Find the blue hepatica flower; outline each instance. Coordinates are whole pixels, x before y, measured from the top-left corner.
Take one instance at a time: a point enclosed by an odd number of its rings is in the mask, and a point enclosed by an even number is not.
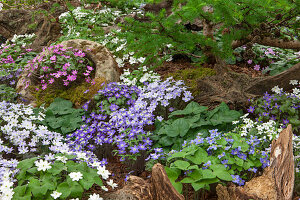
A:
[[[249,168],[248,171],[256,173],[257,171],[257,169],[255,168]]]
[[[206,169],[211,165],[211,161],[208,161],[208,162],[204,164],[202,169]]]
[[[244,185],[245,181],[241,178],[240,179],[239,175],[231,175],[233,179],[232,182],[238,184],[240,186]]]
[[[223,154],[218,155],[219,160],[220,159],[225,156],[225,152],[221,153]]]

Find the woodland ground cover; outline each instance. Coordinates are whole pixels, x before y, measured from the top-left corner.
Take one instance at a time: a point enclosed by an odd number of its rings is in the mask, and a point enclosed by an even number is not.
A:
[[[173,2],[173,15],[167,14],[167,8],[157,13],[144,11],[145,1],[110,1],[107,5],[95,10],[84,8],[88,1],[81,1],[81,8],[67,4],[67,11],[58,17],[62,27],[62,37],[42,52],[33,52],[27,47],[34,39],[35,35],[26,35],[16,36],[2,45],[0,49],[0,125],[0,184],[1,199],[102,199],[100,194],[94,193],[96,187],[106,191],[117,190],[119,181],[114,178],[114,172],[106,169],[112,158],[120,160],[128,169],[128,174],[139,174],[159,162],[164,164],[168,176],[174,187],[189,198],[201,199],[199,195],[212,190],[216,183],[226,184],[232,182],[241,186],[247,181],[261,173],[263,169],[269,165],[270,144],[288,124],[292,124],[295,135],[293,141],[296,177],[295,186],[296,196],[300,180],[300,140],[299,136],[300,80],[290,80],[290,84],[294,87],[291,91],[285,91],[277,86],[260,98],[250,100],[246,110],[232,110],[224,102],[213,109],[200,105],[193,98],[192,94],[182,80],[161,77],[155,70],[156,66],[166,61],[170,61],[180,53],[188,57],[191,62],[203,64],[214,54],[223,59],[229,64],[243,63],[254,70],[270,75],[274,75],[298,63],[300,52],[253,43],[233,49],[229,48],[229,44],[243,35],[257,29],[256,24],[265,23],[261,17],[270,14],[269,31],[280,30],[280,37],[297,38],[299,33],[293,27],[299,19],[295,17],[293,1],[280,1],[276,6],[268,8],[268,3],[257,1],[262,8],[255,16],[252,10],[231,0],[225,4],[190,1],[180,7],[177,1]],[[50,104],[34,108],[23,103],[14,89],[20,72],[27,71],[36,79],[34,90],[45,90],[49,87],[66,90],[75,85],[87,84],[95,85],[93,78],[93,65],[82,51],[73,49],[64,49],[58,42],[75,38],[87,39],[99,42],[111,50],[120,68],[124,69],[119,83],[102,83],[94,95],[88,90],[81,92],[92,97],[79,110],[73,107],[74,102],[60,98],[52,98]],[[193,8],[195,4],[203,19],[222,25],[211,35],[203,30],[196,32],[184,29],[183,22],[192,21],[198,16]],[[129,18],[115,30],[105,34],[103,28],[118,23],[121,17],[134,13],[137,18]],[[290,17],[290,26],[277,25],[276,20],[280,22],[285,16],[277,17],[275,10],[289,11]],[[202,12],[202,7],[209,5],[215,8],[215,12]],[[231,27],[232,31],[225,35],[223,26]],[[15,5],[10,1],[5,1],[4,6]],[[237,25],[243,26],[246,20],[245,29],[239,29]],[[188,194],[190,187],[193,191],[193,195]],[[29,6],[35,1],[26,1]],[[234,10],[234,15],[230,15],[230,10]],[[52,52],[46,56],[45,51]]]

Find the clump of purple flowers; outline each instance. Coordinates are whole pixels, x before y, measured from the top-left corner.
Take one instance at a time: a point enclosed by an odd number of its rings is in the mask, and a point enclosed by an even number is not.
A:
[[[290,84],[295,85],[295,87],[292,92],[293,93],[284,92],[282,88],[276,86],[271,90],[275,93],[271,94],[266,92],[263,97],[258,99],[255,101],[251,100],[253,104],[249,107],[248,112],[252,114],[256,117],[256,121],[262,123],[267,121],[272,120],[278,123],[278,125],[282,123],[282,128],[286,128],[288,124],[292,124],[295,131],[299,134],[300,120],[299,122],[300,116],[300,92],[299,85],[297,80],[291,80]]]
[[[140,90],[135,86],[129,86],[116,83],[111,83],[107,85],[107,87],[99,91],[94,100],[95,108],[90,114],[90,116],[84,119],[87,124],[82,126],[79,130],[68,136],[71,146],[78,150],[84,149],[95,150],[96,146],[107,144],[114,145],[115,149],[114,152],[121,157],[122,162],[126,157],[134,159],[143,153],[151,147],[152,143],[149,137],[151,133],[148,128],[153,125],[160,108],[168,109],[172,101],[182,97],[182,101],[188,101],[192,98],[190,93],[186,89],[181,81],[177,82],[169,78],[165,81],[160,81],[148,84],[146,87]],[[86,110],[90,107],[86,104],[84,107]]]
[[[266,168],[269,164],[268,152],[260,150],[260,140],[255,136],[242,137],[239,133],[230,132],[226,133],[220,132],[216,129],[208,131],[210,133],[207,137],[200,133],[193,139],[184,143],[182,149],[178,151],[173,150],[166,155],[164,152],[160,153],[160,161],[164,161],[163,156],[166,156],[170,166],[172,168],[174,162],[175,162],[179,159],[185,158],[184,161],[190,160],[190,162],[194,164],[194,160],[196,160],[198,167],[204,170],[208,169],[213,170],[218,166],[223,165],[225,170],[232,175],[232,182],[236,183],[240,185],[244,185],[246,179],[248,179],[252,173],[256,173],[259,167]],[[191,154],[197,157],[182,157],[182,155],[189,155]],[[242,177],[233,174],[244,174]],[[197,154],[197,151],[202,152]],[[174,160],[171,163],[170,160]],[[199,155],[199,158],[196,156]]]

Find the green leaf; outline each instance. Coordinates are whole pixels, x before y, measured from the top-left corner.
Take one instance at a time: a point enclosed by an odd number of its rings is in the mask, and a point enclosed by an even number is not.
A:
[[[33,158],[32,158],[20,161],[17,166],[17,168],[24,169],[22,170],[27,169],[28,169],[32,167],[34,163],[34,162],[39,158],[35,157]]]
[[[197,169],[199,170],[195,170],[190,174],[190,178],[191,177],[196,181],[201,180],[203,177],[202,171],[204,170],[200,169]]]
[[[81,197],[83,192],[84,192],[84,190],[82,186],[78,183],[77,182],[73,182],[72,186],[67,190],[70,191],[71,195],[70,193],[70,197]]]
[[[220,179],[226,181],[232,181],[232,177],[231,176],[227,171],[223,170],[219,169],[221,170],[215,170],[213,173]]]
[[[203,188],[204,188],[205,184],[206,186],[207,184],[203,182],[195,182],[191,184],[195,191],[197,191]]]
[[[172,124],[166,127],[166,134],[171,137],[177,137],[179,134],[181,137],[185,136],[188,131],[189,131],[190,125],[184,118],[179,118],[181,119],[176,119]]]
[[[59,184],[57,188],[57,192],[61,192],[63,194],[59,197],[62,198],[67,198],[70,194],[71,193],[70,186],[67,182],[63,182]]]
[[[180,160],[176,160],[174,163],[175,166],[179,169],[183,170],[187,170],[187,169],[190,165],[190,163],[186,161]]]
[[[194,179],[190,177],[187,177],[183,179],[179,182],[184,183],[193,183],[196,181]]]
[[[168,116],[170,117],[178,115],[183,115],[194,114],[198,114],[203,112],[207,110],[209,108],[202,106],[201,106],[197,103],[192,101],[192,102],[189,103],[184,110],[178,110],[173,112]]]
[[[211,179],[216,177],[216,175],[212,172],[213,171],[209,169],[205,169],[203,170],[202,171],[203,179]]]
[[[237,162],[235,162],[237,165],[242,167],[244,163],[243,159],[239,158],[235,158],[235,161]]]
[[[185,155],[188,155],[184,152],[175,152],[177,153],[173,153],[170,157],[168,157],[167,161],[169,161],[174,158],[185,158]]]
[[[168,177],[170,180],[175,182],[179,176],[181,172],[181,170],[173,168],[165,167],[166,172],[168,176]]]
[[[64,168],[64,164],[60,162],[56,162],[50,166],[52,166],[52,168],[48,170],[48,172],[54,175],[56,175],[62,172]]]
[[[199,148],[195,153],[193,156],[186,156],[187,160],[188,159],[195,164],[199,165],[208,161],[209,157],[208,159],[208,154],[203,148],[199,147]]]

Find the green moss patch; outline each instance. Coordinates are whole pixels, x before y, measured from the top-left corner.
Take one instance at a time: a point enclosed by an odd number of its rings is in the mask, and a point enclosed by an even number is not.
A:
[[[208,76],[212,76],[216,74],[216,73],[213,69],[209,68],[198,67],[196,68],[188,68],[176,71],[176,72],[171,73],[167,74],[166,78],[167,77],[171,77],[171,76],[176,80],[184,80],[186,86],[188,86],[190,91],[192,92],[193,96],[196,96],[200,94],[200,92],[197,88],[197,82],[201,79]]]
[[[69,100],[77,107],[81,107],[85,102],[89,100],[104,86],[105,80],[106,79],[99,78],[95,79],[95,84],[91,85],[90,83],[83,83],[79,85],[73,85],[67,88],[64,88],[50,87],[44,90],[41,89],[38,91],[35,90],[36,86],[30,86],[30,89],[32,93],[36,99],[36,103],[38,107],[45,103],[45,107],[48,107],[54,100],[54,99],[58,97]]]

